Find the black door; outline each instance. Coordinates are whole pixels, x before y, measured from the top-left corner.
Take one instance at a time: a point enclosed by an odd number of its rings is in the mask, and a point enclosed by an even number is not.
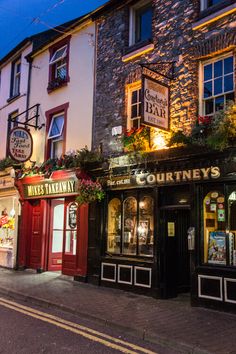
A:
[[[190,210],[186,208],[187,209],[177,209],[169,210],[171,209],[162,210],[161,218],[162,224],[161,230],[163,239],[163,252],[160,257],[162,257],[162,266],[163,296],[167,298],[175,297],[180,293],[189,291],[190,287],[190,264],[187,240],[187,231],[190,225]]]

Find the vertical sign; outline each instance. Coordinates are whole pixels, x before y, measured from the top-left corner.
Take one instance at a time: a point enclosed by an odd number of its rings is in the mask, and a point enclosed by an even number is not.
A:
[[[143,75],[142,84],[143,106],[142,118],[141,120],[142,124],[165,130],[169,130],[169,87],[155,80]]]

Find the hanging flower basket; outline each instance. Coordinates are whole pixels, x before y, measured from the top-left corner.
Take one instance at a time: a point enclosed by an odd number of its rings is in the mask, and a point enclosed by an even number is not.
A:
[[[150,148],[150,135],[149,128],[142,126],[138,129],[133,128],[130,130],[125,131],[122,140],[124,146],[124,150],[127,152],[142,151],[148,151]]]
[[[90,179],[81,179],[79,182],[79,194],[76,198],[76,200],[80,206],[81,205],[86,203],[90,203],[96,201],[100,201],[104,198],[105,194],[100,183],[97,181],[95,182]]]

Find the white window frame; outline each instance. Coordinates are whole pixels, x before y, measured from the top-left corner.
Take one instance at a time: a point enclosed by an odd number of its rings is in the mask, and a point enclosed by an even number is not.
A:
[[[151,1],[149,0],[142,0],[135,4],[134,6],[130,7],[129,26],[129,46],[131,46],[135,44],[136,26],[136,14],[137,10],[138,10],[146,5],[151,4]]]
[[[202,115],[200,116],[205,115],[204,108],[204,66],[211,64],[220,60],[223,60],[229,57],[233,57],[233,68],[235,68],[235,59],[234,54],[235,53],[231,52],[230,53],[212,58],[205,61],[202,61],[199,66],[199,114]],[[228,93],[235,92],[235,75],[233,76],[234,84],[233,82],[234,90],[226,93],[222,93],[218,95],[213,95],[212,98],[217,98],[215,97],[225,95]],[[213,114],[209,114],[210,116]],[[215,113],[214,111],[213,115]]]
[[[52,56],[52,58],[50,60],[49,64],[52,65],[65,58],[66,58],[67,54],[67,49],[68,45],[65,45],[56,50]],[[61,51],[62,51],[63,48],[64,50],[61,55],[62,56],[59,56],[56,60],[55,58],[58,52]]]
[[[48,132],[48,139],[59,140],[63,140],[61,139],[55,139],[62,136],[64,127],[65,119],[63,111],[62,113],[57,114],[53,115],[51,120],[50,125]],[[51,128],[52,130],[53,124],[54,122],[57,117],[59,117],[62,116],[63,118],[63,122],[60,132],[61,133],[53,136],[50,136]]]
[[[141,89],[141,81],[137,81],[137,82],[131,84],[127,86],[127,128],[128,130],[132,128],[132,121],[140,119],[139,120],[139,128],[141,124],[141,115],[137,118],[131,118],[131,110],[132,106],[131,102],[132,98],[132,92],[136,91]]]
[[[19,94],[20,92],[20,85],[21,67],[21,59],[17,59],[13,64],[13,71],[12,88],[12,96],[15,96]],[[18,72],[17,70],[19,64],[20,65],[20,69]]]
[[[208,8],[208,0],[201,0],[200,6],[200,10],[203,11],[212,7],[213,6],[209,6]]]

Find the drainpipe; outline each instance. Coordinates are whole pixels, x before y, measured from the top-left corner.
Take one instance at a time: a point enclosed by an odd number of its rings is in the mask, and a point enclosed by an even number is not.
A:
[[[26,119],[28,119],[29,112],[28,112],[30,100],[30,96],[31,82],[32,66],[33,59],[31,57],[27,57],[26,59],[29,64],[28,77],[27,87],[26,104]]]

